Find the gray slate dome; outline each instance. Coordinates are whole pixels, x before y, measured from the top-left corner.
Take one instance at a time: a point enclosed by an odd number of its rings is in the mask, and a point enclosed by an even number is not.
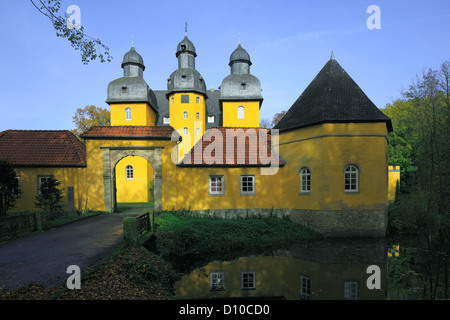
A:
[[[239,42],[238,46],[233,52],[230,57],[230,60],[229,65],[231,66],[236,62],[246,62],[249,66],[252,64],[248,52],[244,49],[242,47],[240,43]]]
[[[143,102],[148,103],[157,112],[157,105],[155,95],[143,78],[143,71],[145,68],[141,55],[137,52],[133,46],[124,56],[121,66],[124,70],[124,76],[112,81],[108,84],[106,103],[124,103]]]
[[[134,45],[124,56],[123,61],[121,65],[122,68],[128,64],[133,64],[139,66],[144,70],[145,70],[145,68],[142,56],[138,53],[135,50]]]
[[[177,57],[183,52],[187,52],[191,53],[195,57],[197,56],[196,52],[195,47],[191,41],[185,36],[183,40],[178,44],[177,48],[176,57]]]
[[[261,93],[261,85],[259,79],[251,74],[250,73],[250,67],[251,63],[249,54],[246,50],[242,48],[241,44],[238,44],[238,46],[233,52],[230,57],[230,61],[229,65],[231,70],[230,75],[223,80],[221,86],[221,100],[263,100]]]
[[[167,97],[174,92],[195,92],[203,94],[206,96],[206,85],[204,80],[200,73],[195,68],[195,59],[196,55],[195,48],[192,42],[185,36],[183,40],[178,44],[177,49],[176,56],[178,59],[178,69],[171,74],[167,81]]]

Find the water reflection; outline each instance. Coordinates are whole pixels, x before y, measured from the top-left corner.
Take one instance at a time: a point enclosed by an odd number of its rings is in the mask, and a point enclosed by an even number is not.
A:
[[[175,284],[176,296],[180,299],[252,298],[272,298],[292,300],[305,299],[332,300],[349,299],[386,299],[387,293],[387,257],[384,239],[333,239],[295,246],[287,250],[278,250],[260,255],[249,255],[240,257],[233,260],[216,260],[185,275]],[[368,272],[368,266],[379,266],[379,272]],[[369,289],[367,283],[369,278],[370,286],[379,284],[380,288]]]

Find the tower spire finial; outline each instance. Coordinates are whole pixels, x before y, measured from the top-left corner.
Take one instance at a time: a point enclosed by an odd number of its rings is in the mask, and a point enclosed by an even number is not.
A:
[[[185,20],[185,36],[187,36],[187,29],[188,23],[187,25],[187,20]]]
[[[134,37],[132,34],[132,46],[134,49]]]
[[[334,53],[335,52],[331,51],[331,55],[330,60],[335,60]]]

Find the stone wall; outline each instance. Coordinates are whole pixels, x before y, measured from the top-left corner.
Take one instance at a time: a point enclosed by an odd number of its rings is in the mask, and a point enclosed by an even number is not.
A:
[[[227,219],[242,218],[250,218],[275,217],[288,219],[294,222],[312,229],[320,233],[326,237],[334,237],[338,238],[349,237],[384,237],[386,233],[387,219],[387,208],[385,209],[371,209],[337,210],[312,210],[290,209],[231,209],[215,210],[193,211],[186,211],[187,214],[199,216],[209,216]]]

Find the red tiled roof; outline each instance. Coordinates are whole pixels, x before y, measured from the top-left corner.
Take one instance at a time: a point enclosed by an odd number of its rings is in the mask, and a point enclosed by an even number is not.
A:
[[[86,149],[82,142],[71,132],[67,130],[7,130],[0,133],[0,159],[5,159],[14,166],[72,166],[86,166]]]
[[[174,131],[173,127],[169,126],[94,126],[84,132],[81,137],[85,139],[100,138],[124,138],[141,139],[145,138],[162,139],[170,139]]]
[[[178,166],[218,166],[225,167],[232,166],[237,167],[250,166],[259,167],[270,166],[276,163],[280,166],[284,166],[285,162],[277,155],[271,152],[271,137],[270,130],[261,128],[223,127],[215,127],[207,130],[203,136],[182,160]]]

